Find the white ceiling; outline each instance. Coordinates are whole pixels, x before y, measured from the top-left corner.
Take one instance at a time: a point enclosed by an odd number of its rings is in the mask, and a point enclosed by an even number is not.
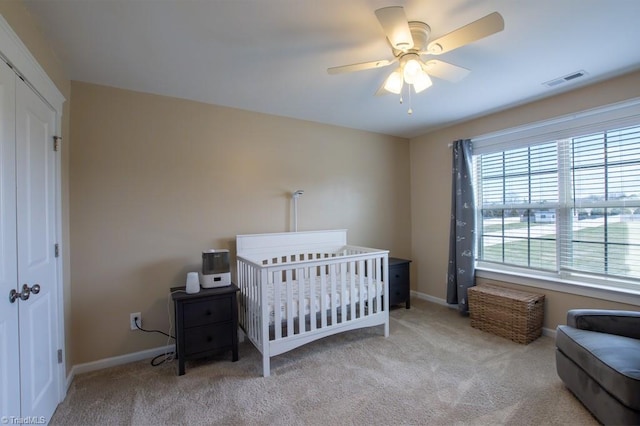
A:
[[[640,68],[640,0],[238,0],[24,0],[25,5],[40,24],[59,57],[67,64],[71,79],[359,129],[409,138],[430,130],[548,96]],[[408,99],[400,106],[398,95],[373,96],[393,67],[328,76],[326,68],[393,57],[374,11],[390,4],[404,6],[408,19],[426,22],[432,28],[432,40],[497,10],[504,18],[505,30],[436,58],[472,70],[464,80],[454,83],[434,78],[433,87],[411,98],[412,115],[407,115]],[[582,70],[589,75],[552,89],[542,83]]]

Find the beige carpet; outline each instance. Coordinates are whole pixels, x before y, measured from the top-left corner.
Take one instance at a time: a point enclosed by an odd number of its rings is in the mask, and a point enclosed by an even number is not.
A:
[[[598,423],[563,385],[555,373],[554,340],[545,336],[528,345],[520,345],[470,327],[469,319],[446,307],[414,299],[411,309],[398,308],[391,311],[390,336],[384,339],[381,327],[352,331],[318,341],[272,359],[272,377],[261,378],[261,359],[256,349],[248,342],[240,344],[240,361],[232,363],[230,353],[204,361],[187,362],[186,376],[176,377],[176,361],[153,368],[145,361],[76,376],[65,401],[59,406],[50,424],[55,425],[120,425],[187,424],[191,425],[244,424],[314,424],[392,425],[396,424],[461,425],[589,425]]]

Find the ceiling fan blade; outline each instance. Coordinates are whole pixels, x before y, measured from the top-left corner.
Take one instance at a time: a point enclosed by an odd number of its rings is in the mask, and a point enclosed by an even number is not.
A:
[[[392,60],[380,60],[374,61],[335,67],[330,68],[326,69],[329,74],[336,74],[350,72],[365,70],[374,68],[378,68],[385,67],[397,61],[397,59]]]
[[[426,53],[437,55],[448,52],[457,48],[501,31],[504,29],[504,22],[503,18],[498,12],[494,12],[469,24],[451,32],[429,43]]]
[[[402,6],[392,6],[376,10],[375,13],[383,29],[386,36],[393,48],[398,50],[405,51],[412,48],[414,44],[406,15]]]
[[[391,93],[384,88],[385,84],[385,81],[383,81],[381,85],[375,93],[375,96],[381,96],[391,94]]]
[[[445,62],[438,60],[430,60],[425,63],[424,69],[429,75],[452,82],[458,82],[467,76],[470,72],[470,70]]]

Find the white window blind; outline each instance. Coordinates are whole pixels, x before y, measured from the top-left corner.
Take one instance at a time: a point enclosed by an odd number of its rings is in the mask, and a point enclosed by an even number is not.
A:
[[[640,279],[640,126],[635,126],[595,133],[565,141],[559,145],[570,159],[571,193],[567,208],[571,219],[569,224],[561,229],[563,238],[566,242],[561,253],[561,264],[565,270],[573,272],[585,272],[600,275]]]
[[[480,202],[480,240],[479,253],[482,260],[530,268],[556,270],[556,247],[555,226],[557,211],[559,206],[558,187],[558,163],[557,146],[554,142],[483,155],[476,159],[476,175],[478,179],[478,193],[477,197]]]
[[[640,101],[633,101],[573,115],[574,120],[562,118],[551,121],[548,126],[538,122],[523,129],[513,129],[474,140],[475,181],[478,204],[478,262],[499,265],[556,274],[561,278],[585,278],[591,281],[620,281],[640,288]]]

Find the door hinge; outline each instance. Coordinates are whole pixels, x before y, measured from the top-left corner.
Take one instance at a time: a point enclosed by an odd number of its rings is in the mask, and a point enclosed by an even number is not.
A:
[[[63,354],[62,349],[58,349],[57,354],[58,360],[58,364],[62,364],[63,360]]]
[[[53,147],[54,151],[58,151],[59,150],[59,146],[62,140],[62,137],[57,136],[53,136]]]
[[[60,253],[59,249],[59,245],[57,242],[54,246],[54,254],[56,258],[59,257]]]

